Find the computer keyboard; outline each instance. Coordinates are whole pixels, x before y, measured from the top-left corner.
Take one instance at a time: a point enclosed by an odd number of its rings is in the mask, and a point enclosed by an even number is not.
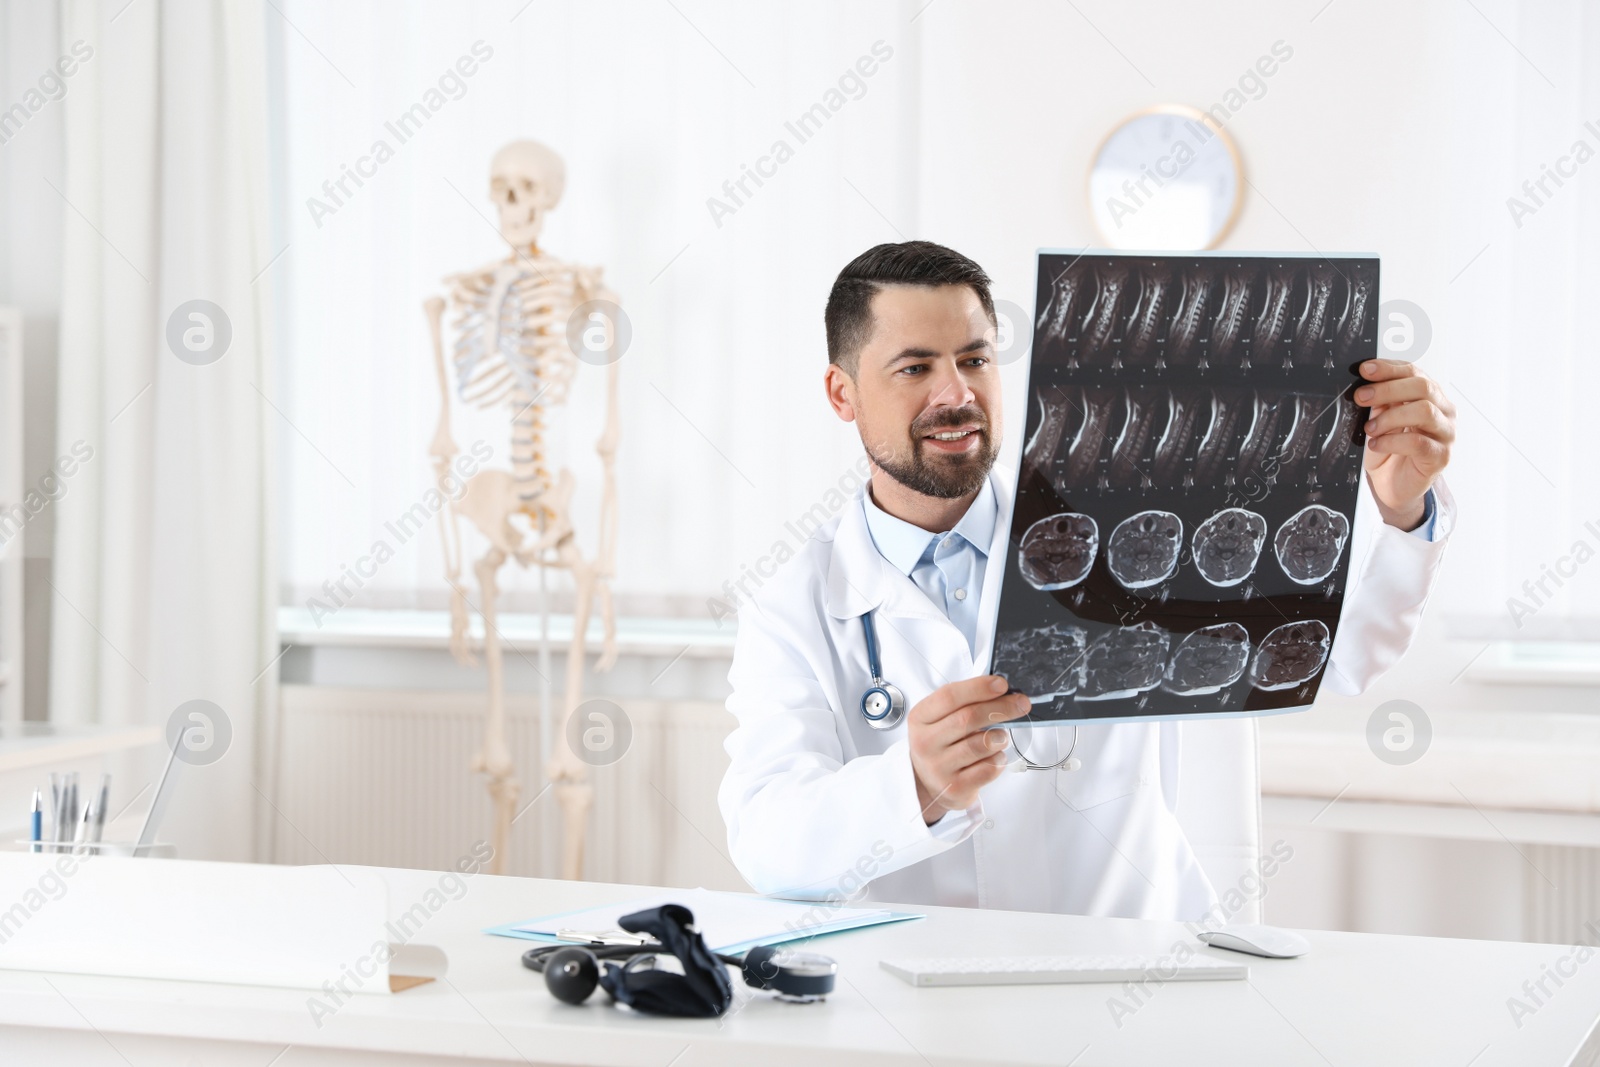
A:
[[[1152,982],[1247,979],[1249,970],[1245,964],[1196,955],[1180,963],[1170,956],[1108,955],[1055,956],[936,958],[911,958],[879,961],[882,968],[914,986],[944,986],[1083,983],[1116,983],[1146,979]]]

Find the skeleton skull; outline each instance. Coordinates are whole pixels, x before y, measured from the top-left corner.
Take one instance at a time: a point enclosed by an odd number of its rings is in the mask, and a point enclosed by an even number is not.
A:
[[[536,243],[541,231],[545,215],[558,204],[564,191],[565,169],[561,158],[550,148],[538,142],[525,140],[508,143],[496,153],[491,163],[490,194],[499,211],[499,229],[504,239],[516,249],[524,249]]]

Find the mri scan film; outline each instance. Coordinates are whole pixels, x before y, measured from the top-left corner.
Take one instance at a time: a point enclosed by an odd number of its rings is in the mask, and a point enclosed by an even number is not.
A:
[[[1026,420],[990,667],[1034,700],[1031,724],[1288,711],[1311,706],[1326,668],[1347,586],[1366,414],[1353,400],[1359,361],[1376,356],[1379,265],[1375,258],[1203,253],[1179,255],[1043,252],[1039,258]]]

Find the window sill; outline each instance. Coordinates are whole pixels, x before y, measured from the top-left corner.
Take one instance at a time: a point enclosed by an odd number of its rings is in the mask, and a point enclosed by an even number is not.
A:
[[[278,609],[280,644],[294,646],[327,646],[432,649],[448,649],[451,621],[447,611],[344,609],[315,621],[304,607],[283,606]],[[616,621],[616,638],[620,655],[731,658],[736,625],[720,626],[710,619],[619,617]],[[507,650],[526,654],[539,648],[541,621],[537,614],[502,614],[497,627]],[[547,634],[552,651],[562,651],[572,640],[573,618],[569,615],[551,615]],[[597,652],[603,639],[603,628],[598,617],[591,617],[587,632],[588,651]],[[484,620],[475,613],[469,618],[469,634],[473,649],[481,648]]]
[[[1492,641],[1467,669],[1465,679],[1473,683],[1511,685],[1600,686],[1600,644],[1589,642],[1517,641]]]

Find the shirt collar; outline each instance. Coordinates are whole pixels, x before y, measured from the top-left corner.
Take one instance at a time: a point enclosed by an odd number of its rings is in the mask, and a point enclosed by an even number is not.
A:
[[[883,557],[902,573],[909,577],[931,542],[944,534],[930,532],[889,514],[881,509],[872,498],[869,486],[862,496],[865,518],[873,543]],[[986,478],[981,489],[966,512],[951,532],[958,534],[986,558],[997,524],[998,506],[991,479]]]

